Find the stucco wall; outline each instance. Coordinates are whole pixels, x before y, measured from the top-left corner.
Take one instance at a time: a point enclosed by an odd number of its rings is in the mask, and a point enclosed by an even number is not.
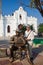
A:
[[[24,8],[21,7],[13,13],[13,17],[12,15],[10,16],[11,15],[6,16],[5,14],[4,18],[2,15],[2,18],[0,20],[0,36],[8,36],[6,37],[11,36],[15,34],[15,29],[16,31],[17,27],[20,23],[25,25],[30,24],[28,25],[33,25],[33,27],[36,33],[37,33],[37,18],[30,16],[32,17],[28,17],[27,14],[27,12],[22,9]],[[10,28],[10,33],[7,32],[7,28],[9,24]],[[21,14],[21,18],[20,20],[20,16]]]
[[[1,14],[0,25],[0,37],[4,36],[3,35],[3,18]]]

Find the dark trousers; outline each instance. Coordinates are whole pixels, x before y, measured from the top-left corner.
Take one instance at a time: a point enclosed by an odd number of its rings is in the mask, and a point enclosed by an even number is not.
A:
[[[10,49],[10,54],[11,52],[10,57],[12,57],[14,60],[14,51],[15,51],[19,48],[15,46],[15,45],[14,43]]]

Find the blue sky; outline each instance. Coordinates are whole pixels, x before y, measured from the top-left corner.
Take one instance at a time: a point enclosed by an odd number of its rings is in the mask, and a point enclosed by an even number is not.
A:
[[[10,15],[21,6],[20,4],[20,0],[2,0],[2,15],[6,15],[10,14]],[[32,16],[37,18],[38,20],[38,24],[41,23],[43,23],[43,18],[37,9],[29,8],[22,5],[22,7],[23,7],[26,12],[27,10],[28,16]],[[24,2],[22,3],[29,4],[30,4],[30,1],[32,0],[21,0]]]

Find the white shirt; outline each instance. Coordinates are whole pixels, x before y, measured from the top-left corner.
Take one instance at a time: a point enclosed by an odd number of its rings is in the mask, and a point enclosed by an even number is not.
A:
[[[25,37],[27,37],[27,39],[31,39],[31,40],[27,42],[31,45],[32,45],[34,37],[34,35],[33,31],[29,30],[31,31],[27,31],[26,29],[25,33]]]

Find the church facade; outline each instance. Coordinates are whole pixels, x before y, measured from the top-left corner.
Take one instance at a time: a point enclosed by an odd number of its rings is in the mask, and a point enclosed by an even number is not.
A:
[[[12,15],[8,15],[7,17],[7,15],[3,16],[1,14],[0,23],[0,37],[7,36],[5,37],[11,36],[15,34],[15,30],[16,30],[18,25],[21,24],[25,25],[30,24],[28,25],[33,25],[33,28],[36,33],[37,33],[37,18],[30,16],[31,17],[27,16],[27,12],[25,11],[24,10],[22,7],[19,7],[19,9],[15,11]]]

